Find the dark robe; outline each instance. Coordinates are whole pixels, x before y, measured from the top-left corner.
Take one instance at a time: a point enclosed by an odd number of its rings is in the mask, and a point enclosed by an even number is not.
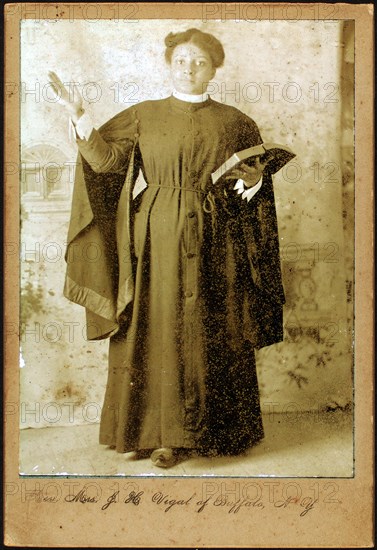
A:
[[[122,112],[85,140],[77,140],[82,160],[77,169],[67,253],[67,272],[65,296],[86,307],[89,339],[110,337],[108,380],[100,427],[100,443],[116,446],[119,452],[162,447],[195,448],[204,453],[237,453],[261,439],[263,435],[254,349],[282,341],[282,310],[284,298],[280,267],[278,233],[272,179],[266,168],[262,187],[249,203],[232,190],[235,181],[212,184],[211,175],[232,153],[263,142],[255,122],[238,110],[209,99],[202,103],[188,103],[172,97],[163,100],[143,102]],[[148,187],[132,201],[132,187],[140,169]],[[88,261],[89,246],[100,251],[94,261]]]

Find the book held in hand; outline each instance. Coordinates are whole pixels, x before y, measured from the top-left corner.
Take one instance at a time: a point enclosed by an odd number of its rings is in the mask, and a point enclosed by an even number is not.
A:
[[[217,182],[222,176],[227,175],[240,163],[244,163],[251,167],[255,163],[256,157],[260,157],[260,162],[263,163],[268,162],[268,170],[273,174],[277,172],[286,164],[296,156],[289,147],[279,144],[269,142],[254,146],[235,153],[224,162],[216,171],[211,174],[213,184]]]

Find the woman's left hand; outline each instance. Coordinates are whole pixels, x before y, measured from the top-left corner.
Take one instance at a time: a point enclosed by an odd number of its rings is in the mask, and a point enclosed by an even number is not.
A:
[[[263,174],[264,169],[269,162],[260,162],[260,158],[256,156],[254,166],[248,166],[247,164],[243,163],[233,169],[230,173],[225,179],[243,179],[245,186],[249,188],[255,186],[260,180]]]

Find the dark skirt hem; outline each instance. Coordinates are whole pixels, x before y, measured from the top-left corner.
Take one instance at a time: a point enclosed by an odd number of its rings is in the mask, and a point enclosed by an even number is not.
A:
[[[227,448],[221,447],[198,446],[172,445],[168,447],[173,449],[192,452],[193,456],[206,457],[237,456],[246,452],[260,443],[264,439],[264,435],[251,437],[248,441],[236,446],[232,446]],[[123,454],[133,452],[145,452],[149,451],[152,453],[155,448],[147,447],[140,447],[132,446],[123,450],[119,450],[111,437],[106,438],[101,436],[99,444],[108,446],[118,453]]]

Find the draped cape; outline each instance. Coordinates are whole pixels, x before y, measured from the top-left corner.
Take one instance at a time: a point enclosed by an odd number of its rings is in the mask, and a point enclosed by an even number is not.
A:
[[[125,169],[115,173],[96,173],[79,153],[77,161],[66,255],[67,266],[64,289],[64,297],[86,308],[87,338],[91,340],[107,338],[117,333],[121,324],[127,323],[131,316],[134,291],[135,258],[132,239],[133,208],[132,190],[139,172],[138,157],[140,153],[137,142],[124,135],[125,120],[129,115],[126,110],[115,116],[98,130],[105,140],[125,140],[128,155]],[[249,332],[253,334],[253,346],[259,348],[281,341],[283,336],[283,321],[282,310],[284,302],[284,294],[281,277],[278,234],[274,194],[271,175],[266,171],[261,189],[249,203],[235,195],[226,208],[237,215],[236,228],[246,244],[246,254],[245,260],[254,290],[247,306],[250,310],[251,325]]]
[[[87,330],[87,339],[92,340],[107,338],[118,332],[121,314],[125,315],[126,309],[132,302],[134,289],[131,226],[132,189],[137,177],[135,165],[136,143],[129,142],[129,163],[126,173],[95,173],[79,152],[76,168],[70,220],[65,258],[67,265],[64,288],[64,297],[86,308]],[[124,112],[116,116],[101,127],[99,131],[104,140],[122,137]]]

